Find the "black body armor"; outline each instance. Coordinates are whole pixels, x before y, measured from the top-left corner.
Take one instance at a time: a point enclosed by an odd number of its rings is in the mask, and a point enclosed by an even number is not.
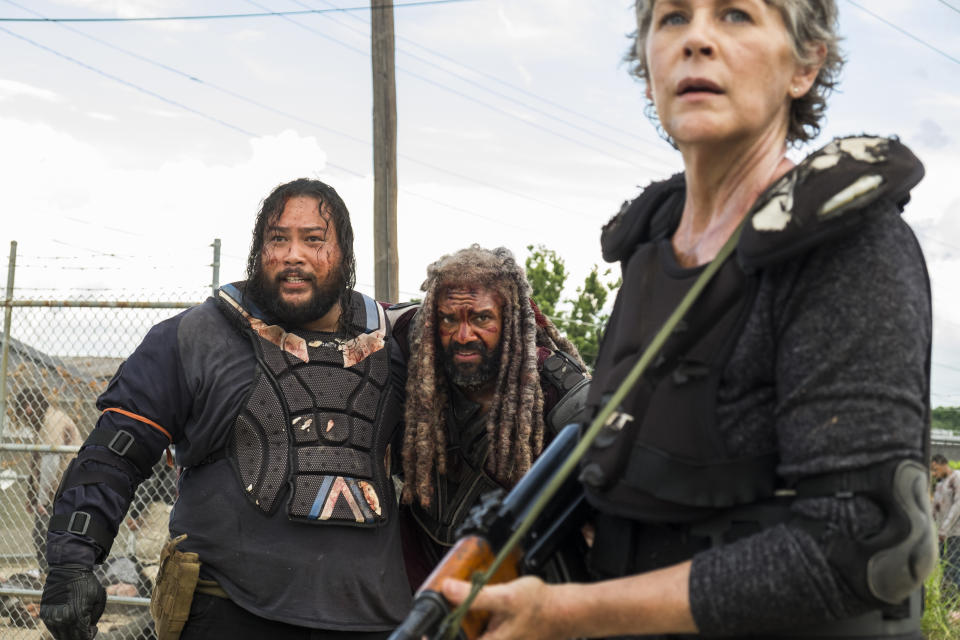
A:
[[[374,300],[355,292],[352,311],[361,329],[351,340],[320,333],[279,334],[271,327],[249,321],[250,311],[239,306],[239,293],[229,285],[220,290],[220,302],[226,313],[241,317],[257,357],[258,375],[246,404],[235,420],[233,436],[226,452],[251,503],[265,513],[272,514],[288,489],[287,514],[291,520],[320,524],[379,526],[387,519],[382,500],[394,500],[389,477],[389,434],[382,428],[388,415],[396,419],[400,404],[395,394],[383,393],[390,377],[389,332],[382,308]]]

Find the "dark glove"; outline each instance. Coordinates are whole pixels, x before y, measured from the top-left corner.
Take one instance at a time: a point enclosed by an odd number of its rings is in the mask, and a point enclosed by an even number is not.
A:
[[[106,602],[106,591],[94,575],[92,569],[81,565],[71,564],[50,567],[41,598],[40,617],[56,640],[92,640],[97,632],[96,624],[104,610]]]

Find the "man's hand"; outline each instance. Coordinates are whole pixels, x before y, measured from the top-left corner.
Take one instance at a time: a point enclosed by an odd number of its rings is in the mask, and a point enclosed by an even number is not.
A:
[[[505,584],[487,586],[480,590],[470,609],[489,611],[492,615],[486,630],[479,640],[503,640],[514,639],[535,640],[555,640],[568,637],[559,629],[554,629],[552,624],[557,618],[551,611],[549,599],[551,587],[538,578],[526,576]],[[448,578],[443,585],[443,595],[454,604],[459,604],[469,595],[471,583]]]
[[[41,599],[40,616],[56,640],[92,640],[97,632],[96,624],[104,610],[106,599],[105,590],[93,574],[92,569],[81,565],[61,565],[50,567]]]

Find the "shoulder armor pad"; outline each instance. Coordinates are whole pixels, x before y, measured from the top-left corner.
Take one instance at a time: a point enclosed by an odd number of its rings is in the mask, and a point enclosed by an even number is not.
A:
[[[896,206],[901,209],[909,199],[909,192],[924,176],[923,166],[910,150],[895,138],[864,136],[836,139],[811,155],[774,183],[760,196],[749,213],[738,246],[737,253],[740,264],[748,271],[782,262],[829,240],[843,236],[869,216]],[[890,207],[872,206],[882,200],[889,201]]]
[[[683,174],[676,174],[667,180],[652,183],[633,201],[625,202],[620,211],[604,227],[601,234],[601,247],[604,260],[611,262],[627,258],[637,244],[660,239],[668,236],[678,224],[685,195],[685,179]]]
[[[358,328],[362,329],[365,333],[369,334],[379,330],[386,330],[381,325],[381,319],[383,316],[380,305],[372,298],[358,291],[354,291],[352,304],[353,310],[353,315],[351,320],[356,319],[358,320],[351,323]]]
[[[244,314],[257,318],[271,324],[273,323],[268,317],[249,297],[245,297],[244,293],[246,281],[240,281],[223,285],[218,289],[216,297],[222,309],[225,302],[226,308]]]
[[[420,309],[421,303],[419,302],[406,302],[390,305],[385,311],[386,316],[390,324],[393,325],[399,318],[412,310]]]
[[[555,351],[545,359],[541,368],[542,375],[561,392],[561,396],[559,400],[550,410],[546,417],[547,426],[554,435],[568,424],[577,420],[586,404],[586,400],[589,389],[590,381],[576,361],[563,351]]]

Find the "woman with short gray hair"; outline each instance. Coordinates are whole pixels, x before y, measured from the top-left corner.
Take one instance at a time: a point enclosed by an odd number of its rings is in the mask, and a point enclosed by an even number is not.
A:
[[[605,226],[600,240],[605,260],[621,262],[623,283],[605,332],[588,401],[596,416],[685,296],[705,286],[636,387],[627,393],[580,463],[580,480],[596,513],[589,567],[596,580],[589,584],[548,585],[533,576],[482,589],[472,607],[493,612],[483,640],[655,636],[881,638],[920,639],[921,585],[936,561],[924,453],[929,434],[930,294],[922,252],[900,213],[923,174],[922,164],[895,138],[861,136],[837,139],[796,165],[785,155],[789,145],[809,141],[819,133],[827,97],[841,71],[834,0],[638,0],[633,71],[644,83],[657,126],[682,155],[684,172],[648,186]],[[447,580],[443,593],[455,603],[465,599],[470,584]]]

